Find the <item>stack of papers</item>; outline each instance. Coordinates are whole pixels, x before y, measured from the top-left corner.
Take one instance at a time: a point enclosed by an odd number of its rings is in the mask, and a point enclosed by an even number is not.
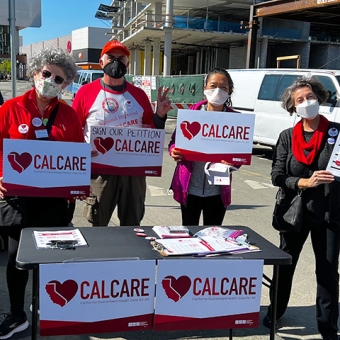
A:
[[[201,237],[187,238],[165,239],[157,239],[155,242],[159,244],[163,247],[163,252],[168,255],[190,255],[223,254],[245,252],[249,251],[249,248],[247,246],[228,241],[223,238],[219,238],[210,236],[203,236]]]
[[[232,229],[221,227],[216,226],[214,227],[208,227],[201,230],[197,232],[194,236],[197,237],[207,236],[220,237],[225,239],[236,240],[236,238],[243,234],[243,230],[236,229]]]
[[[79,229],[73,229],[71,230],[63,230],[53,231],[49,230],[43,231],[34,231],[33,233],[35,242],[37,248],[51,248],[54,243],[60,242],[60,243],[69,241],[73,241],[73,247],[84,246],[88,245],[86,241]]]
[[[184,226],[155,226],[151,229],[162,239],[169,238],[190,238],[191,236],[188,228]]]

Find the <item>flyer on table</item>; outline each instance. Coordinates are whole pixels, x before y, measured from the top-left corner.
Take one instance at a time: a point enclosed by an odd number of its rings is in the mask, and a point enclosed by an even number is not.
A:
[[[97,174],[127,175],[138,176],[161,176],[162,171],[163,153],[165,133],[164,129],[138,128],[112,127],[92,126],[90,139],[92,154],[92,173]]]
[[[89,196],[91,167],[90,146],[85,143],[45,141],[4,139],[3,148],[3,184],[7,191],[7,195],[14,196],[70,197],[85,196]]]
[[[258,327],[262,284],[263,260],[216,259],[176,260],[158,260],[154,330],[183,330],[253,328]]]
[[[250,165],[253,143],[255,115],[253,114],[192,110],[178,110],[177,118],[176,139],[176,148],[180,149],[186,160],[194,161],[219,162],[223,160],[236,165]]]
[[[128,261],[112,261],[80,262],[40,265],[39,269],[40,285],[39,297],[40,317],[40,334],[44,336],[82,334],[128,331],[136,331],[152,329],[153,323],[155,288],[155,260],[130,260]]]

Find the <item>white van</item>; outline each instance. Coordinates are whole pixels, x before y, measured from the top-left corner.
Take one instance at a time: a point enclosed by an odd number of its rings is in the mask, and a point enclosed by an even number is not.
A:
[[[102,70],[78,70],[77,73],[78,73],[72,84],[69,85],[66,89],[66,91],[72,93],[72,98],[74,98],[77,92],[82,85],[89,83],[99,78],[102,78],[104,73]]]
[[[317,77],[329,91],[329,98],[327,102],[320,106],[320,113],[324,115],[328,120],[333,121],[340,122],[340,70],[294,69],[237,69],[233,70],[228,70],[234,83],[234,92],[231,97],[233,108],[238,111],[248,113],[254,113],[256,117],[255,120],[254,143],[270,146],[275,146],[280,133],[285,129],[293,126],[299,119],[296,114],[290,115],[287,111],[282,108],[280,99],[284,89],[291,85],[297,77],[304,75],[312,75]]]

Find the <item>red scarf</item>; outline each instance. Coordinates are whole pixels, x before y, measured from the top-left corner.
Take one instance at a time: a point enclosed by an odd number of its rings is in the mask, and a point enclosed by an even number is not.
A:
[[[321,145],[327,132],[329,124],[328,120],[324,116],[320,115],[320,119],[319,124],[317,129],[308,143],[305,141],[303,133],[303,124],[302,120],[297,123],[293,129],[292,140],[292,148],[293,154],[298,161],[306,165],[312,164],[321,147]],[[305,155],[304,150],[310,151],[307,157]]]

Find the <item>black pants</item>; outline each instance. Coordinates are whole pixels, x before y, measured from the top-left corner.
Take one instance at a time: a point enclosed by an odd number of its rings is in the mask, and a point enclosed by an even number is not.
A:
[[[280,248],[292,256],[292,265],[288,266],[280,266],[279,270],[279,274],[277,302],[277,319],[281,318],[285,312],[289,301],[295,269],[303,246],[310,232],[311,236],[312,245],[315,257],[316,268],[315,270],[317,283],[316,302],[316,315],[319,333],[326,339],[337,339],[339,309],[338,305],[339,297],[339,275],[338,270],[339,260],[340,228],[338,225],[325,223],[318,224],[314,222],[306,216],[303,228],[300,233],[280,233]],[[269,309],[268,316],[272,310]]]
[[[20,270],[16,268],[16,259],[20,237],[21,230],[26,227],[37,227],[41,228],[54,227],[63,227],[68,226],[67,205],[67,201],[62,198],[25,198],[26,208],[26,217],[27,224],[24,226],[20,225],[12,226],[7,229],[9,234],[8,251],[8,261],[6,274],[11,308],[11,311],[19,313],[24,310],[24,303],[25,291],[28,279],[28,271],[24,270]]]
[[[211,196],[207,197],[201,197],[188,194],[187,206],[181,205],[182,219],[182,225],[186,226],[190,226],[199,225],[200,215],[203,210],[203,226],[218,226],[222,225],[226,210],[224,206],[220,195]]]

